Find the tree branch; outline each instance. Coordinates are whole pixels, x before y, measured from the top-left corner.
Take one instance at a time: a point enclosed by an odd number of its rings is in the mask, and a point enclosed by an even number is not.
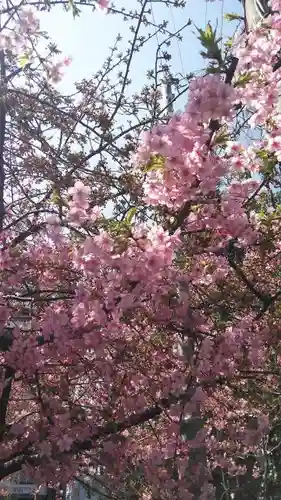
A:
[[[5,82],[5,59],[4,52],[2,49],[0,52],[0,231],[2,231],[4,222],[5,211],[4,204],[4,185],[5,181],[4,160],[4,147],[5,139],[6,117],[6,109],[4,96]]]
[[[0,440],[1,440],[6,430],[6,418],[8,407],[9,400],[11,392],[12,387],[12,383],[15,372],[16,371],[12,368],[8,366],[5,370],[4,382],[6,384],[2,392],[2,394],[0,400]]]

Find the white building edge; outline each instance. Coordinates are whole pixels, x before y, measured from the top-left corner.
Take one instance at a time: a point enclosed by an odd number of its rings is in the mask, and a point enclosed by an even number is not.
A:
[[[22,474],[17,474],[0,481],[0,500],[7,500],[5,499],[14,500],[54,500],[59,493],[45,485],[38,485],[25,478]],[[100,491],[99,487],[96,488],[86,487],[78,481],[73,481],[72,483],[68,484],[62,496],[64,500],[102,500],[104,497]]]

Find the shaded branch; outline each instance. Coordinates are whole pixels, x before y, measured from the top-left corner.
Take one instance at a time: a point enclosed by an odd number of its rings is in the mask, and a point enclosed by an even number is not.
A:
[[[12,368],[8,366],[5,370],[4,380],[5,386],[2,392],[2,394],[0,400],[0,439],[2,438],[6,430],[6,419],[9,401],[12,387],[12,383],[15,372],[16,371]]]
[[[3,48],[0,52],[0,106],[0,231],[2,231],[4,222],[5,211],[4,202],[4,186],[5,182],[4,159],[4,147],[5,139],[6,117],[6,109],[4,97],[5,81],[5,60],[4,51]]]

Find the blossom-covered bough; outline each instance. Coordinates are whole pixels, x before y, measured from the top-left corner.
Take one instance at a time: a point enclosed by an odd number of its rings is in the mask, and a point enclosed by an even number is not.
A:
[[[105,223],[101,207],[92,196],[91,186],[78,179],[68,190],[68,197],[59,206],[54,198],[47,200],[43,215],[37,214],[35,223],[20,232],[4,222],[9,215],[2,212],[0,281],[1,307],[0,363],[1,367],[0,443],[0,479],[22,469],[39,482],[64,483],[79,475],[102,469],[107,485],[124,483],[126,477],[135,471],[139,473],[138,495],[143,498],[211,499],[220,493],[221,482],[214,479],[218,470],[230,476],[249,472],[247,457],[260,456],[273,421],[275,407],[268,394],[278,393],[280,382],[280,302],[281,292],[279,166],[281,151],[280,117],[276,109],[279,68],[274,72],[272,67],[280,42],[279,14],[274,14],[269,26],[258,28],[235,50],[240,62],[227,69],[219,65],[214,73],[191,81],[186,109],[166,123],[160,123],[145,133],[132,162],[132,170],[141,193],[139,201],[120,223]],[[237,111],[263,132],[259,138],[247,143],[235,134]],[[252,476],[264,477],[263,462],[253,459]],[[226,81],[222,77],[222,68],[227,74]]]

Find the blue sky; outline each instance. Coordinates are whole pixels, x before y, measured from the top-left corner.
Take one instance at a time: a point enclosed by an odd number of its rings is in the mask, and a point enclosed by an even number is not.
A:
[[[124,41],[128,35],[129,24],[124,23],[119,15],[107,15],[102,11],[91,12],[90,8],[84,7],[80,16],[74,20],[71,13],[67,13],[59,8],[55,8],[49,13],[44,12],[41,16],[41,27],[48,32],[50,36],[66,56],[72,56],[73,62],[66,72],[65,77],[59,88],[66,93],[70,92],[73,88],[73,83],[85,77],[89,77],[99,69],[108,53],[108,49],[119,32],[124,36]],[[238,0],[217,0],[206,4],[204,0],[188,0],[187,5],[184,10],[180,9],[173,9],[174,17],[171,16],[170,10],[158,3],[153,1],[153,12],[157,23],[165,18],[170,20],[170,30],[179,29],[190,17],[198,27],[204,27],[207,20],[215,24],[217,19],[220,33],[221,29],[224,36],[231,35],[234,26],[225,20],[222,24],[222,14],[228,12],[241,12],[241,7]],[[199,46],[196,39],[194,26],[188,26],[184,32],[184,40],[178,46],[175,42],[172,48],[172,62],[171,67],[174,72],[183,71],[187,73],[202,67],[203,62],[198,54]],[[141,86],[144,80],[144,75],[150,64],[152,64],[157,42],[155,38],[141,51],[139,56],[135,58],[131,73],[131,77],[133,81],[133,90],[137,91]],[[131,8],[137,0],[115,0],[116,7],[123,6]],[[180,46],[181,58],[179,53]],[[183,106],[182,102],[178,105]]]

